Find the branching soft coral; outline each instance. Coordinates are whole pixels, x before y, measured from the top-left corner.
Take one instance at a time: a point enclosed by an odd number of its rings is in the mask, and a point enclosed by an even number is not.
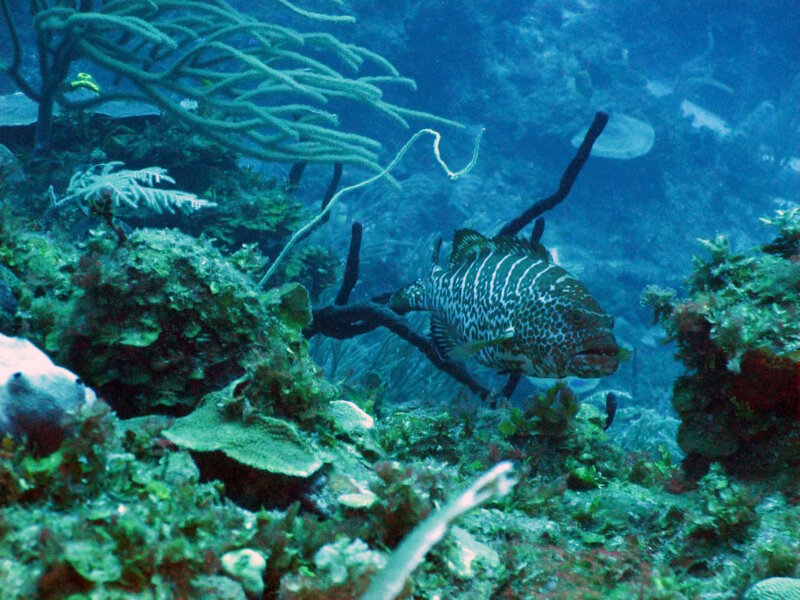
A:
[[[364,105],[407,127],[407,119],[421,116],[442,123],[454,123],[396,105],[384,99],[384,86],[394,84],[414,88],[414,81],[401,76],[386,59],[367,49],[341,41],[329,33],[297,31],[276,23],[261,22],[237,10],[224,0],[122,1],[30,0],[28,14],[36,34],[39,76],[35,79],[25,76],[23,46],[8,0],[0,0],[0,21],[6,28],[12,55],[4,69],[23,93],[39,104],[35,149],[45,151],[51,143],[54,107],[87,108],[115,100],[133,100],[151,104],[208,137],[237,152],[269,161],[357,164],[378,172],[377,154],[381,144],[375,139],[340,129],[338,115],[331,111],[330,103],[345,100]],[[106,89],[90,78],[77,79],[73,85],[67,83],[77,60],[88,60],[98,72],[124,84]],[[346,15],[324,15],[302,10],[285,0],[275,3],[307,18],[329,22],[354,20]],[[79,99],[72,92],[76,87],[90,89],[89,98]]]

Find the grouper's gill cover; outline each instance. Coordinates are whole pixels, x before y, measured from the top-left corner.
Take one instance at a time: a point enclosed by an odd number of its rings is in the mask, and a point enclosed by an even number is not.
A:
[[[547,250],[540,243],[511,237],[487,238],[472,230],[462,229],[455,233],[449,265],[443,268],[435,264],[429,276],[401,289],[392,296],[389,306],[400,312],[415,310],[431,311],[431,335],[441,353],[457,360],[472,355],[480,362],[498,371],[554,378],[572,376],[588,378],[610,375],[618,366],[618,349],[612,331],[613,321],[579,281],[553,262]]]

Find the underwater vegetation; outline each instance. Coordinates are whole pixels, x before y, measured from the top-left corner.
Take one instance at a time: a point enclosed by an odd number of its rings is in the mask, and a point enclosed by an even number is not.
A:
[[[0,233],[3,280],[15,301],[8,332],[27,337],[86,380],[102,398],[71,413],[70,435],[44,455],[29,436],[5,435],[0,446],[0,584],[9,598],[123,597],[341,599],[365,595],[373,582],[391,582],[406,597],[693,598],[714,594],[735,598],[763,579],[747,596],[758,598],[762,589],[792,589],[800,573],[800,510],[796,495],[780,493],[772,483],[746,483],[717,461],[696,477],[687,477],[665,447],[653,454],[622,449],[606,430],[609,416],[562,384],[507,406],[462,409],[437,403],[391,410],[381,398],[388,380],[360,388],[329,381],[309,356],[304,330],[315,313],[305,288],[291,283],[262,291],[253,281],[264,260],[258,247],[235,252],[224,241],[171,228],[140,227],[119,238],[112,224],[99,218],[79,242],[60,230],[82,220],[74,207],[46,233],[32,230],[36,214],[15,199],[31,195],[29,189],[14,186],[8,193]],[[442,520],[464,491],[504,461],[513,461],[515,483],[447,526]],[[758,259],[792,263],[797,243],[796,216],[779,215],[776,241],[752,253],[757,261],[737,271],[736,287],[745,287]],[[274,189],[279,223],[299,221],[296,202],[252,173],[242,195],[250,198]],[[777,355],[791,349],[789,337],[762,345]],[[265,243],[278,248],[288,235],[279,228]],[[718,263],[739,265],[745,258],[727,251]],[[747,345],[734,339],[724,350],[730,358]],[[445,537],[431,548],[428,532],[445,528]],[[706,278],[711,269],[700,260],[697,268]],[[763,289],[763,280],[754,277],[751,289]]]
[[[54,353],[78,372],[103,396],[115,399],[115,409],[125,416],[149,413],[156,407],[192,408],[201,395],[242,374],[247,357],[259,348],[268,347],[282,325],[276,315],[282,300],[256,293],[252,282],[207,241],[169,230],[138,229],[119,247],[117,237],[100,231],[90,237],[80,258],[58,250],[45,236],[27,235],[16,237],[5,247],[8,267],[24,279],[34,270],[41,276],[48,272],[60,282],[55,294],[35,298],[37,290],[28,288],[20,293],[23,324],[48,352]],[[300,287],[300,311],[306,291]]]
[[[420,116],[442,123],[455,123],[388,102],[383,97],[383,85],[392,84],[414,88],[414,81],[403,77],[385,58],[365,48],[341,42],[330,33],[306,33],[272,23],[261,22],[221,0],[156,3],[143,0],[128,2],[30,2],[27,16],[36,34],[38,78],[22,70],[24,54],[19,28],[7,0],[2,0],[0,14],[11,43],[12,59],[3,67],[20,91],[38,104],[34,146],[37,152],[47,151],[52,141],[56,106],[71,110],[85,109],[120,99],[156,106],[196,131],[238,153],[274,162],[347,163],[378,170],[377,155],[380,143],[369,137],[338,130],[338,116],[325,105],[339,97],[364,105],[407,127],[407,118]],[[326,22],[352,22],[352,17],[308,12],[288,2],[279,2],[285,10]],[[99,71],[69,79],[76,62],[86,61]],[[96,81],[101,73],[116,84],[108,87]]]
[[[605,429],[609,416],[561,384],[512,406],[445,411],[439,404],[374,413],[381,404],[381,382],[364,391],[329,381],[310,358],[303,330],[313,315],[307,292],[296,283],[259,291],[241,254],[222,252],[211,240],[170,229],[138,228],[121,241],[104,220],[80,242],[29,230],[30,218],[4,211],[0,241],[4,281],[17,300],[10,324],[85,378],[102,398],[73,413],[72,434],[44,457],[22,436],[5,436],[0,449],[0,583],[9,598],[104,597],[354,598],[366,593],[373,581],[401,581],[405,597],[695,598],[707,593],[740,597],[751,585],[791,587],[800,575],[800,510],[796,496],[782,494],[771,485],[748,485],[715,462],[699,480],[686,477],[666,449],[654,454],[623,451]],[[487,471],[506,460],[514,461],[516,485],[460,518],[421,563],[412,561],[403,540],[425,539],[429,521]],[[758,250],[754,255],[792,262],[796,221],[780,221],[775,254]]]
[[[357,286],[362,225],[354,222],[347,261],[326,246],[328,238],[303,239],[301,225],[323,221],[344,164],[382,173],[378,141],[339,124],[339,102],[354,102],[394,121],[437,118],[393,103],[383,95],[393,83],[414,87],[381,56],[328,34],[289,26],[311,16],[319,25],[348,21],[348,17],[319,15],[280,0],[274,14],[292,13],[286,24],[257,21],[221,0],[32,1],[26,8],[39,43],[31,52],[22,44],[9,0],[0,0],[11,56],[3,66],[18,87],[40,107],[32,145],[12,132],[0,152],[0,594],[3,600],[222,598],[235,600],[456,599],[794,599],[800,588],[800,406],[798,400],[800,209],[784,210],[762,219],[776,234],[768,244],[737,252],[725,236],[700,241],[708,256],[694,260],[684,296],[653,286],[644,295],[685,366],[670,395],[678,417],[640,406],[634,392],[600,383],[592,395],[565,381],[525,387],[506,361],[483,361],[512,372],[499,395],[463,358],[441,329],[436,347],[418,316],[406,319],[389,308],[391,295],[368,300]],[[518,61],[492,44],[492,79],[515,106],[493,105],[494,119],[519,119],[518,130],[539,129],[569,145],[574,123],[586,117],[575,98],[590,100],[629,65],[628,53],[602,21],[589,21],[590,3],[535,2],[516,42],[537,50],[533,62]],[[598,112],[556,190],[504,225],[497,237],[461,230],[452,252],[474,271],[505,243],[514,249],[495,264],[494,281],[513,282],[513,264],[549,284],[567,283],[599,321],[602,333],[577,360],[577,374],[604,375],[617,368],[610,319],[540,244],[544,213],[565,199],[609,116]],[[594,162],[663,153],[661,129],[617,111],[615,136],[600,137]],[[320,213],[301,202],[297,184],[306,163],[333,165],[334,177]],[[164,114],[118,119],[90,113],[88,109],[120,95],[154,102]],[[243,161],[246,156],[293,164],[287,178],[266,176]],[[505,326],[483,342],[502,351],[519,331]],[[533,77],[531,96],[523,100],[506,82]],[[324,340],[325,369],[312,358],[310,337]],[[420,26],[438,47],[435,19]],[[523,3],[504,3],[501,14],[524,12]],[[587,315],[565,312],[581,332]],[[555,115],[529,107],[551,103]],[[468,26],[468,10],[451,18]],[[434,15],[450,6],[427,3]],[[34,72],[21,64],[35,54]],[[597,31],[603,44],[585,43]],[[461,43],[461,59],[475,50]],[[533,233],[515,238],[530,223]]]
[[[665,328],[669,338],[678,342],[677,355],[689,371],[677,379],[673,389],[672,404],[682,420],[678,433],[678,443],[687,455],[683,463],[689,473],[703,473],[711,461],[718,461],[731,471],[752,477],[769,478],[779,473],[785,486],[797,485],[800,435],[800,405],[798,381],[800,350],[800,210],[793,208],[760,220],[778,230],[773,241],[743,252],[734,252],[724,235],[700,243],[710,255],[709,259],[695,258],[693,271],[687,280],[688,297],[678,300],[672,291],[651,287],[644,293],[643,302],[653,307],[657,321]]]

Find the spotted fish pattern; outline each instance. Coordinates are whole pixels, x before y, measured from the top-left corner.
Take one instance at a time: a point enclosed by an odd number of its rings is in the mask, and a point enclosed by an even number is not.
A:
[[[538,242],[509,237],[487,238],[472,230],[462,229],[455,233],[449,265],[445,268],[435,263],[429,276],[404,288],[392,295],[389,306],[401,313],[413,310],[431,311],[431,335],[440,353],[456,360],[471,356],[481,363],[503,373],[516,373],[539,377],[559,378],[569,376],[589,378],[608,375],[618,368],[618,349],[612,331],[613,321],[581,283],[564,269],[553,262],[548,251]]]

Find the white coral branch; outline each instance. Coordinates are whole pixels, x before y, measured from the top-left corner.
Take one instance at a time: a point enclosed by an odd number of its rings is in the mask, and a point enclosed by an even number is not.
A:
[[[406,581],[411,574],[422,561],[429,550],[442,539],[451,523],[464,513],[473,509],[490,500],[499,499],[508,494],[517,482],[514,476],[512,463],[504,460],[479,477],[469,488],[442,507],[434,511],[408,534],[395,549],[384,568],[373,578],[367,591],[359,600],[394,600],[402,591]]]
[[[94,165],[83,171],[76,172],[71,178],[64,197],[58,200],[50,187],[50,192],[53,206],[57,208],[73,200],[95,202],[108,197],[116,206],[126,205],[136,210],[142,206],[159,213],[167,212],[174,213],[176,208],[188,212],[216,205],[215,203],[199,198],[195,194],[179,190],[167,190],[155,186],[165,183],[174,184],[175,180],[162,167],[148,167],[137,170],[120,169],[124,164],[118,161]]]

